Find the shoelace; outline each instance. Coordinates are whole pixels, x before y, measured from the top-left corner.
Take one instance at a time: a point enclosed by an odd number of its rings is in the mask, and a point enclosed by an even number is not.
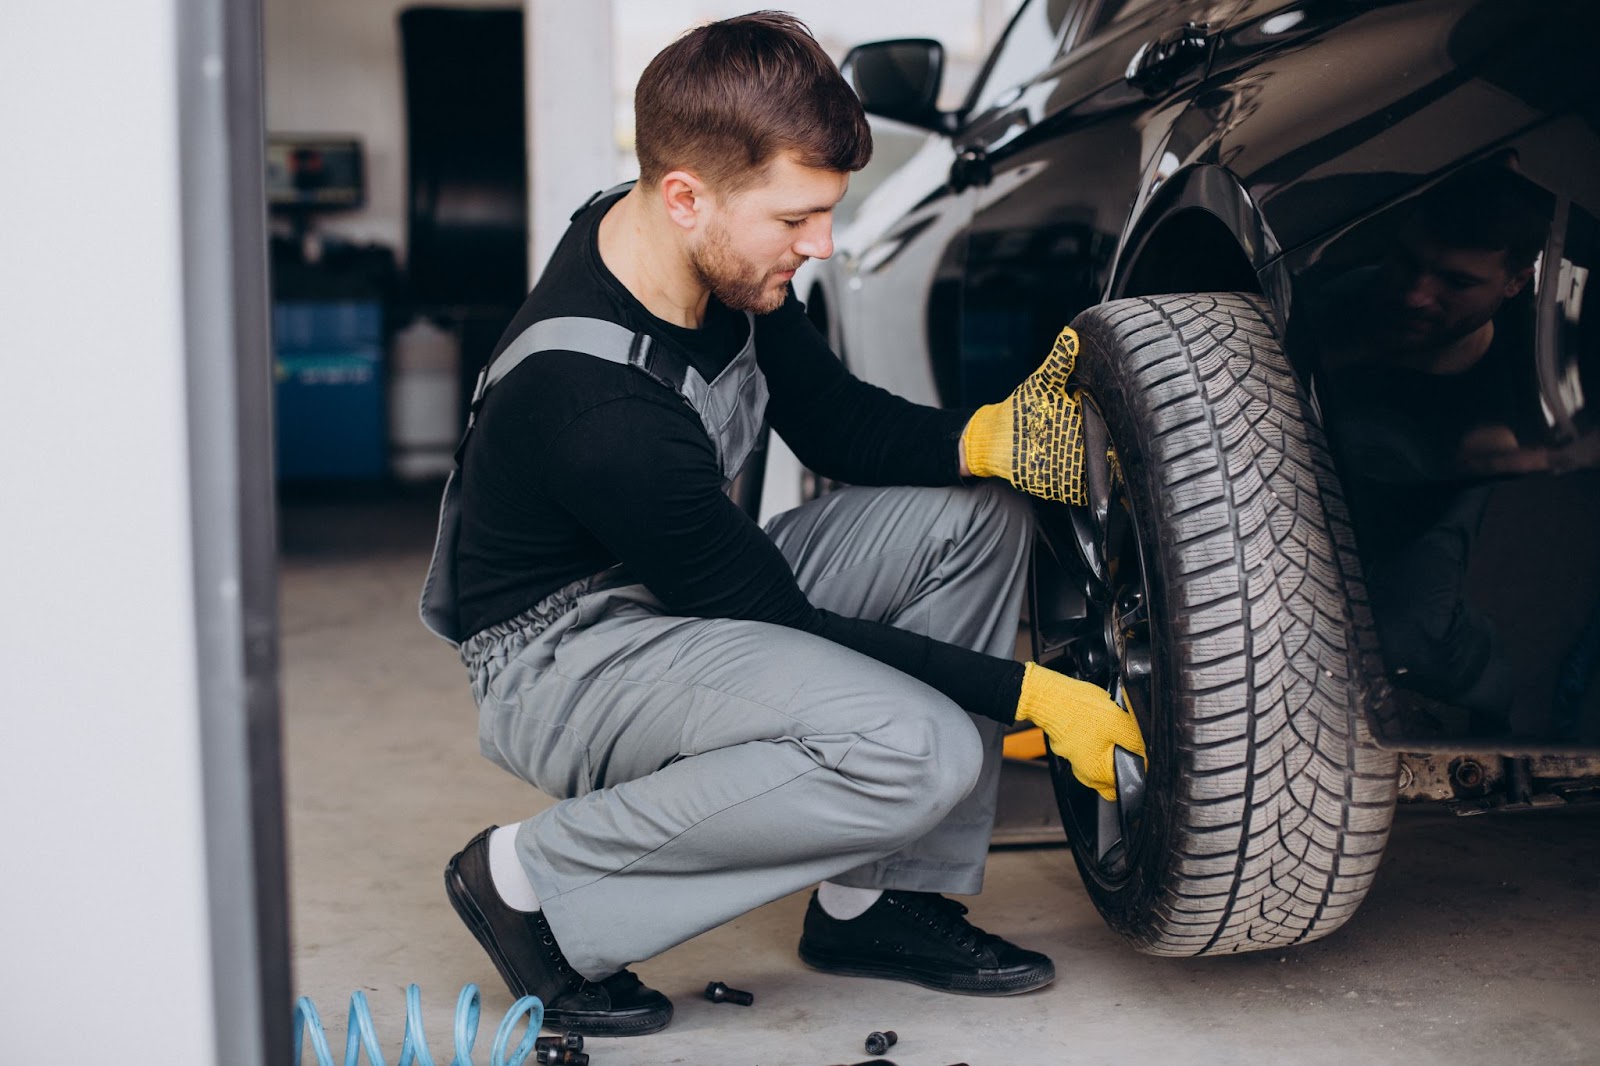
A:
[[[541,912],[537,912],[536,926],[542,944],[549,948],[558,974],[561,975],[566,989],[582,994],[588,981],[571,968],[555,939],[553,933]]]
[[[955,900],[933,893],[898,892],[889,895],[891,903],[896,903],[912,917],[953,941],[957,946],[976,955],[992,936],[964,919],[969,908]]]
[[[541,942],[551,950],[558,974],[563,975],[565,989],[583,996],[592,996],[603,990],[615,998],[642,984],[638,977],[629,970],[623,969],[597,982],[592,982],[583,977],[570,967],[541,912],[537,920]]]

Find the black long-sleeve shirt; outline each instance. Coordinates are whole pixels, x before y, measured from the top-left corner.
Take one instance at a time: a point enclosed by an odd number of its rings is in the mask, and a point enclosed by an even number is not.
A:
[[[697,415],[677,394],[639,371],[578,352],[550,351],[526,360],[489,391],[464,459],[462,532],[456,565],[463,627],[470,633],[517,615],[557,588],[620,563],[629,578],[642,583],[675,614],[758,620],[806,631],[859,651],[928,683],[973,713],[1011,722],[1021,685],[1022,666],[876,622],[840,616],[811,606],[772,540],[724,494],[716,454]],[[792,295],[780,310],[756,319],[758,361],[769,387],[768,421],[802,461],[820,474],[858,485],[948,485],[958,482],[957,441],[970,413],[915,405],[848,375]],[[696,331],[667,323],[650,314],[605,267],[598,252],[598,223],[616,199],[608,197],[579,215],[495,351],[496,355],[534,321],[579,314],[614,321],[677,348],[708,382],[730,362],[745,341],[746,318],[711,299],[704,325]]]

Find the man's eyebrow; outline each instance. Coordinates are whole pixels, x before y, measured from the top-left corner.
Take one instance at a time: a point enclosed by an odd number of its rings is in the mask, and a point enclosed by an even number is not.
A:
[[[781,210],[776,213],[781,216],[804,216],[831,211],[836,207],[836,203],[830,203],[825,205],[787,210]]]

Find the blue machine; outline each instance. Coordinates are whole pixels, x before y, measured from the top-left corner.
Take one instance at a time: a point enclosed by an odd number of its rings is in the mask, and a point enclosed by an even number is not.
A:
[[[273,306],[274,365],[276,385],[277,470],[279,480],[379,480],[387,475],[387,448],[382,305],[376,300],[283,300]]]

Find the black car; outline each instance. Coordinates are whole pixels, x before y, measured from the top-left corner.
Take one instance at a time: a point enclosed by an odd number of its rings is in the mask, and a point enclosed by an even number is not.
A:
[[[957,112],[937,110],[943,53],[931,40],[859,46],[843,64],[869,112],[925,130],[920,151],[867,197],[828,261],[797,281],[802,299],[854,373],[915,399],[955,406],[998,401],[1037,365],[1068,322],[1083,342],[1074,378],[1087,409],[1089,505],[1043,505],[1030,604],[1035,657],[1104,684],[1130,701],[1150,741],[1149,787],[1138,815],[1106,806],[1051,758],[1057,803],[1087,889],[1110,924],[1144,951],[1186,955],[1274,948],[1324,936],[1352,915],[1373,881],[1398,799],[1446,800],[1462,813],[1580,801],[1600,786],[1600,299],[1589,279],[1600,255],[1600,86],[1586,53],[1600,36],[1600,4],[1512,0],[1026,0]]]

